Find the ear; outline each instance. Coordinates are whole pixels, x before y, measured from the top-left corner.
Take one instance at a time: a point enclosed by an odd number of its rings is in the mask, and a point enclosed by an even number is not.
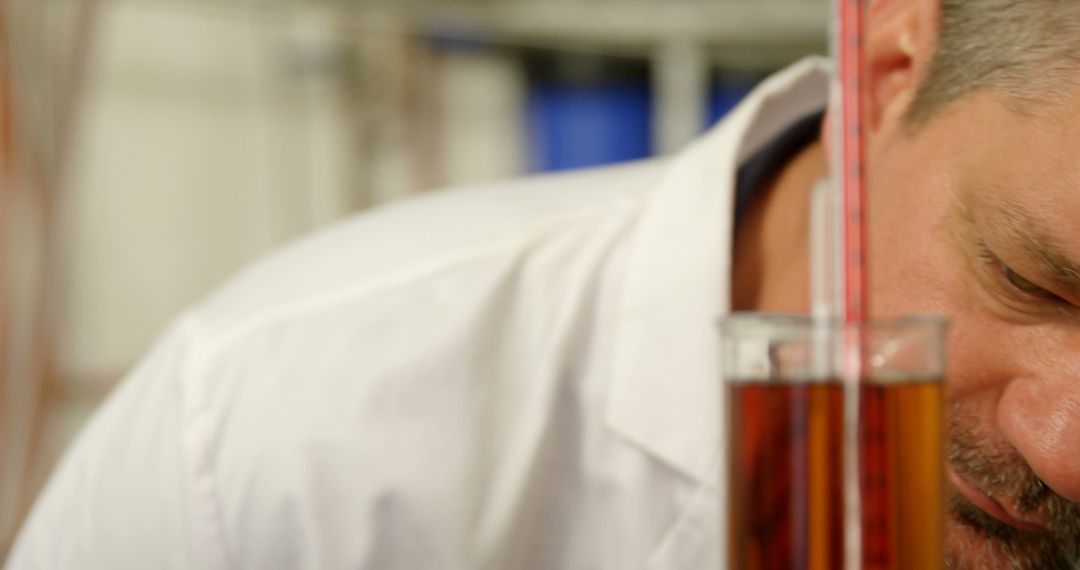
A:
[[[864,106],[864,125],[867,137],[872,139],[899,127],[929,67],[934,48],[938,26],[939,0],[870,0],[864,42],[864,71],[865,75]],[[822,139],[827,148],[832,146],[830,133],[834,118],[839,111],[836,107],[837,101],[834,96],[830,101],[823,127]]]
[[[915,96],[931,62],[937,33],[939,5],[938,0],[876,0],[871,3],[867,20],[864,62],[867,77],[865,101],[867,135],[873,136],[875,131],[889,124],[897,124],[902,120]]]

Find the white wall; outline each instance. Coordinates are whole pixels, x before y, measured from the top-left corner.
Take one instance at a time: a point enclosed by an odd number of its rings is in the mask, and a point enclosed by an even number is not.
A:
[[[521,173],[524,163],[521,130],[523,88],[520,70],[510,58],[491,52],[420,53],[411,35],[390,19],[344,22],[325,7],[282,6],[270,11],[126,0],[103,3],[71,167],[61,207],[63,265],[59,364],[62,376],[93,390],[104,389],[134,363],[171,319],[243,264],[303,232],[335,220],[357,208],[403,197],[432,186],[507,177]]]
[[[62,208],[63,248],[65,256],[62,334],[59,359],[61,373],[71,378],[109,380],[126,368],[178,309],[199,295],[236,266],[298,228],[297,220],[283,220],[272,199],[273,185],[265,168],[268,156],[266,126],[264,37],[244,18],[213,17],[169,5],[115,4],[104,5],[81,121]]]
[[[445,181],[456,184],[511,177],[527,169],[524,129],[525,117],[525,81],[522,67],[516,61],[497,53],[460,52],[445,54],[441,59],[440,101],[442,124],[440,142]]]

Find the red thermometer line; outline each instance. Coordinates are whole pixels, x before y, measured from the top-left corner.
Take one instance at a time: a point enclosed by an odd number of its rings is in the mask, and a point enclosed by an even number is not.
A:
[[[866,182],[864,124],[864,37],[867,0],[837,0],[839,21],[837,42],[840,86],[840,180],[842,195],[842,236],[843,310],[844,322],[852,326],[844,336],[845,370],[848,384],[847,413],[849,451],[847,455],[850,464],[847,484],[857,495],[855,512],[849,511],[847,516],[858,514],[852,522],[859,531],[847,535],[853,542],[847,549],[847,568],[861,568],[865,570],[885,570],[893,567],[890,484],[887,480],[889,456],[881,425],[884,418],[883,402],[863,390],[861,382],[865,375],[863,328],[858,327],[868,318],[868,307],[865,204]]]
[[[866,223],[865,215],[866,181],[864,115],[865,72],[863,52],[867,0],[840,0],[840,39],[839,46],[842,122],[841,132],[842,160],[842,205],[844,300],[845,323],[857,325],[868,319],[869,293],[867,286]],[[887,570],[897,567],[894,540],[892,460],[885,434],[886,411],[882,393],[871,390],[863,390],[860,386],[857,413],[859,466],[861,477],[861,526],[859,550],[863,570]],[[844,338],[848,381],[857,382],[866,378],[867,366],[864,358],[865,330],[855,325]]]
[[[839,76],[841,83],[841,107],[842,113],[841,134],[842,170],[841,175],[842,195],[844,310],[845,323],[858,323],[866,319],[868,306],[865,250],[866,234],[864,215],[865,183],[863,112],[863,79],[862,58],[866,0],[840,0]]]

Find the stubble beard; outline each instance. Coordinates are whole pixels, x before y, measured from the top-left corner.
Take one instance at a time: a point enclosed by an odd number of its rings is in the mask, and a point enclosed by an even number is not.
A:
[[[977,434],[975,418],[955,408],[950,419],[950,433],[948,445],[948,461],[954,471],[983,492],[1001,503],[1010,505],[1023,515],[1037,515],[1047,529],[1045,533],[1022,530],[999,521],[974,505],[955,490],[950,490],[947,503],[947,553],[946,568],[953,570],[1080,570],[1080,506],[1053,492],[1031,469],[1016,450],[1006,444],[996,443]]]

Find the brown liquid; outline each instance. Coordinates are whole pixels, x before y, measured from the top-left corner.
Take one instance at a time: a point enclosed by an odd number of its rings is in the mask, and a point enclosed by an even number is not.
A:
[[[945,436],[943,386],[941,382],[911,382],[894,385],[868,385],[862,390],[860,444],[862,456],[863,568],[869,570],[914,569],[941,569],[944,564],[944,448]]]
[[[771,569],[830,570],[843,568],[843,395],[840,383],[771,384],[751,382],[728,384],[730,442],[728,467],[729,567],[733,570]],[[863,420],[860,431],[863,517],[863,568],[875,570],[941,568],[943,563],[943,407],[941,382],[911,382],[885,385],[867,384],[862,393]]]

